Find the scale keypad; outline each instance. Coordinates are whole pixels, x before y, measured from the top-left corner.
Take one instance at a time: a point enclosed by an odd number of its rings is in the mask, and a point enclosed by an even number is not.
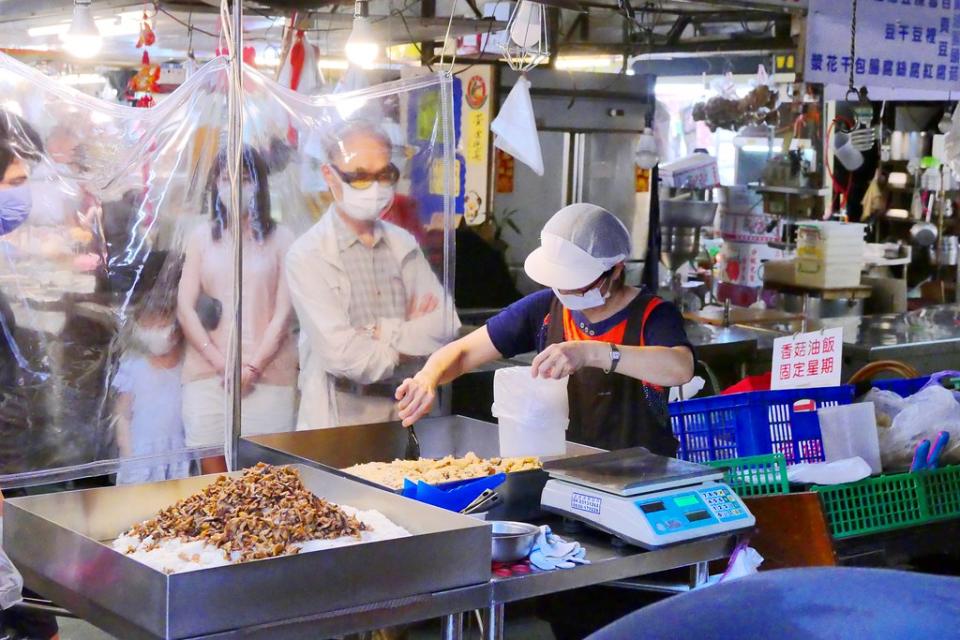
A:
[[[741,503],[732,490],[725,486],[699,490],[700,496],[717,517],[721,521],[729,521],[748,517]]]

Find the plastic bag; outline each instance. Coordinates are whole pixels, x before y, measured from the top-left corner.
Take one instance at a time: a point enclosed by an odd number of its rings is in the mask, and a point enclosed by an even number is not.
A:
[[[904,407],[906,401],[897,393],[891,391],[872,388],[862,399],[863,402],[873,402],[876,412],[877,422],[878,428],[888,428],[892,425],[894,420]]]
[[[508,367],[496,370],[494,377],[494,404],[492,408],[492,414],[497,417],[508,417],[525,422],[567,421],[569,409],[567,394],[567,377],[557,380],[532,377],[530,367]]]
[[[722,575],[711,577],[706,586],[710,586],[724,582],[734,580],[757,573],[759,566],[763,563],[764,559],[757,550],[751,547],[745,542],[740,542],[734,550],[729,560],[727,568]]]
[[[22,576],[3,549],[0,547],[0,609],[5,610],[17,604],[22,601],[22,592],[24,583]],[[2,541],[2,529],[3,521],[2,516],[0,516],[0,541]]]
[[[878,427],[883,468],[888,471],[903,470],[908,469],[912,461],[917,443],[926,438],[933,438],[938,431],[947,431],[950,435],[950,442],[941,457],[941,464],[960,462],[960,405],[951,391],[939,386],[929,386],[903,401],[903,406],[893,419],[890,427]]]

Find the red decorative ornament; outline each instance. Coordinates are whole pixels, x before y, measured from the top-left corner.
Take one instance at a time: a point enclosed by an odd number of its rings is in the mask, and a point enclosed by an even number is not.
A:
[[[136,45],[136,48],[148,47],[153,45],[156,40],[156,36],[149,21],[146,10],[143,13],[139,38]]]

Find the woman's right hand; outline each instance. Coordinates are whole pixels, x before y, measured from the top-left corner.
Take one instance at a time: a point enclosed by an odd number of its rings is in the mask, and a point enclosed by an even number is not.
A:
[[[395,395],[398,405],[398,413],[404,427],[408,427],[412,425],[430,411],[436,398],[436,384],[430,382],[422,373],[418,373],[412,378],[407,378],[398,388]]]

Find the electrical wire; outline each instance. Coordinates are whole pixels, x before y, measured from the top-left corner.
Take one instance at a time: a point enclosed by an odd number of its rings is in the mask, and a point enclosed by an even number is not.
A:
[[[188,29],[188,31],[195,31],[216,39],[220,39],[220,34],[210,32],[184,21],[172,13],[161,6],[159,1],[155,1],[152,3],[157,14],[161,13],[175,22]]]

